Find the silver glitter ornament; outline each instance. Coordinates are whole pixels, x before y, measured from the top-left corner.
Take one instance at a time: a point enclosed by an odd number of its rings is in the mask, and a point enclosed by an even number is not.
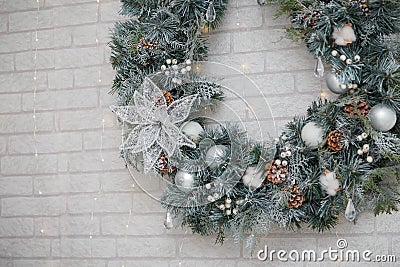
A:
[[[331,72],[329,72],[326,77],[326,84],[329,90],[336,94],[343,94],[349,91],[348,90],[347,85],[345,89],[342,89],[341,85],[335,74]]]
[[[323,63],[321,57],[318,57],[316,66],[314,72],[315,77],[320,78],[322,78],[324,74],[324,70],[325,71]]]
[[[227,159],[229,150],[228,147],[227,147],[223,145],[216,145],[214,146],[213,146],[209,149],[208,150],[206,154],[206,160],[205,158],[207,165],[211,168],[216,168],[225,163],[226,159]]]
[[[181,191],[188,192],[192,191],[195,179],[195,175],[192,173],[190,173],[180,170],[179,169],[176,173],[175,178],[175,183],[176,185]]]
[[[371,122],[373,128],[376,130],[385,132],[391,130],[395,125],[397,120],[397,116],[395,110],[394,110],[390,107],[384,104],[378,104],[371,109],[368,115],[369,118]]]
[[[209,22],[214,22],[216,18],[216,12],[214,6],[213,1],[210,1],[206,12],[206,20]]]
[[[171,229],[173,228],[173,224],[172,215],[169,211],[167,211],[166,216],[164,222],[164,227],[167,229]]]
[[[354,204],[351,198],[350,200],[349,198],[348,202],[345,212],[345,217],[349,222],[354,221],[354,220],[356,217],[356,212]]]

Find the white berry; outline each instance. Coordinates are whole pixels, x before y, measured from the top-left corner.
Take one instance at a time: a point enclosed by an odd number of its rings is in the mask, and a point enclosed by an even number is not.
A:
[[[206,184],[205,188],[206,186],[206,189],[211,189],[212,185],[211,187],[211,183],[207,183],[209,184]]]
[[[292,155],[291,151],[287,151],[286,153],[287,157],[290,157]]]
[[[187,72],[186,68],[182,68],[184,69],[181,69],[181,73],[184,74],[188,73]]]
[[[231,204],[225,204],[225,206],[227,209],[231,208]]]
[[[363,150],[365,153],[369,151],[370,150],[370,146],[367,144],[366,143],[363,147]]]
[[[289,163],[285,160],[281,162],[283,163],[282,164],[283,166],[287,166],[288,164]]]
[[[229,215],[227,216],[231,215],[231,210],[226,210],[226,215]]]
[[[373,158],[370,156],[367,157],[367,162],[372,163],[373,162]]]
[[[178,65],[172,65],[172,69],[174,70],[178,70],[179,66],[178,68]]]
[[[353,84],[353,88],[356,89],[358,88],[358,85],[357,84]]]
[[[220,211],[221,210],[225,210],[225,204],[224,206],[223,204],[219,206]]]
[[[216,200],[217,199],[219,198],[219,194],[218,193],[214,193],[213,196]]]
[[[233,209],[233,214],[236,214],[234,215],[238,214],[238,209]]]
[[[340,58],[340,60],[344,61],[348,58],[344,55],[341,55]]]
[[[345,89],[348,87],[344,84],[340,84],[340,88],[344,90]]]
[[[228,198],[224,201],[228,204],[229,204],[233,201],[232,200]]]
[[[173,59],[172,62],[172,64],[177,64],[178,60],[177,62],[177,59]]]
[[[276,161],[275,159],[275,164],[279,166],[280,164],[281,166],[281,160],[277,159]]]
[[[362,141],[363,139],[364,138],[360,135],[358,136],[357,137],[357,141]]]
[[[363,150],[359,149],[357,152],[358,155],[363,155],[364,151],[363,153]]]
[[[331,52],[332,57],[333,55],[335,58],[338,54],[338,51],[334,50]]]
[[[172,62],[172,60],[171,59],[167,59],[166,62],[169,66]]]
[[[281,158],[286,158],[287,155],[286,152],[282,152],[281,154]]]
[[[191,60],[189,58],[187,61],[186,59],[186,64],[189,65],[191,65]]]
[[[359,55],[355,55],[354,58],[355,61],[358,62],[362,59],[361,58]]]
[[[188,72],[191,71],[192,67],[191,69],[191,66],[186,66],[186,69]]]
[[[161,68],[162,71],[164,71],[168,68],[164,65],[162,65]]]
[[[207,198],[208,201],[210,202],[214,202],[215,200],[213,196],[209,195]]]
[[[366,139],[368,136],[368,134],[364,132],[361,134],[361,135],[363,139]]]
[[[348,83],[347,88],[352,89],[353,87],[353,85],[352,84],[349,84]]]
[[[352,64],[354,62],[350,59],[347,59],[346,62],[348,65]]]

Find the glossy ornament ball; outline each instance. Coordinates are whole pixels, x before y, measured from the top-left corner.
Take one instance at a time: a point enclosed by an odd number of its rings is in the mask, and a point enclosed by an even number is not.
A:
[[[324,138],[323,139],[324,133],[324,129],[319,126],[316,123],[312,122],[308,122],[303,128],[301,133],[301,137],[303,141],[308,147],[313,148],[317,148],[319,144],[323,142]]]
[[[371,122],[373,128],[376,130],[385,132],[391,130],[395,125],[397,120],[397,116],[395,110],[394,110],[390,107],[384,104],[378,104],[371,109],[368,116]]]
[[[188,137],[193,141],[195,142],[199,141],[200,137],[200,136],[204,131],[204,130],[201,125],[197,122],[193,121],[190,121],[184,124],[183,125],[181,129],[182,133],[186,135]]]
[[[190,173],[180,170],[179,169],[176,173],[175,178],[175,183],[176,185],[181,191],[188,192],[192,191],[195,179],[195,175],[192,173]]]
[[[216,145],[214,146],[213,146],[209,149],[208,150],[206,154],[206,160],[205,158],[207,165],[211,168],[216,168],[225,163],[228,156],[229,150],[229,148],[223,145]]]
[[[329,90],[336,94],[343,94],[349,91],[348,90],[347,86],[343,89],[339,81],[334,73],[330,72],[329,72],[326,77],[326,84]]]

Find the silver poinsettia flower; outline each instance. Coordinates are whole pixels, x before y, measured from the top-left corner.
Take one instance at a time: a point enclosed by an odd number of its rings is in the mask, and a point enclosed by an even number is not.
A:
[[[125,106],[111,106],[111,110],[125,123],[131,124],[132,129],[127,138],[120,148],[122,150],[129,150],[130,153],[138,153],[143,152],[144,166],[145,173],[150,171],[162,151],[171,156],[175,153],[176,149],[182,146],[196,147],[195,143],[182,133],[178,126],[188,118],[191,109],[198,95],[191,95],[175,101],[168,107],[162,92],[158,86],[147,77],[143,83],[140,90],[135,91],[133,98],[133,105]]]

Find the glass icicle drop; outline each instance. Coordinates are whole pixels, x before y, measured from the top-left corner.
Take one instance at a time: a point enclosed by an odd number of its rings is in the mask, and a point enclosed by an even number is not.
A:
[[[210,0],[209,5],[206,12],[206,20],[209,22],[214,22],[216,18],[216,12],[214,6],[213,1],[211,1]]]
[[[166,216],[164,222],[164,227],[167,229],[171,229],[173,228],[173,224],[172,215],[169,211],[167,211]]]
[[[351,198],[350,200],[349,198],[348,202],[345,212],[345,217],[349,222],[354,221],[354,220],[356,217],[356,212],[355,207]]]
[[[314,75],[318,78],[322,78],[324,74],[324,70],[325,71],[323,63],[321,57],[318,57],[317,62],[315,69]]]

